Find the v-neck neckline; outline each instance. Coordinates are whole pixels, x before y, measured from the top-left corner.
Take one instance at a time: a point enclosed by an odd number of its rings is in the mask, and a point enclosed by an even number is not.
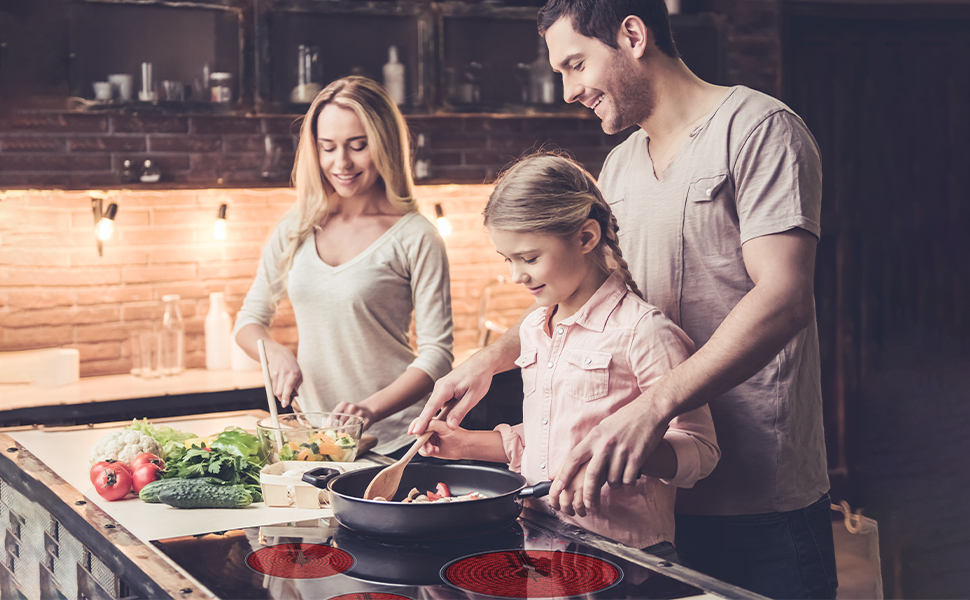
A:
[[[335,273],[345,269],[363,260],[379,248],[398,229],[418,211],[412,211],[401,216],[401,218],[390,227],[362,251],[347,261],[335,266],[329,264],[320,257],[316,244],[315,236],[311,239],[313,255],[319,265],[332,273]]]
[[[651,170],[655,181],[665,181],[671,167],[675,165],[703,128],[713,119],[716,114],[726,102],[734,93],[738,86],[733,86],[728,88],[714,107],[705,115],[696,121],[696,125],[687,133],[687,139],[683,142],[673,158],[667,163],[662,172],[658,175],[656,167],[656,163],[650,151],[650,136],[644,130],[645,138],[645,150],[650,162]]]

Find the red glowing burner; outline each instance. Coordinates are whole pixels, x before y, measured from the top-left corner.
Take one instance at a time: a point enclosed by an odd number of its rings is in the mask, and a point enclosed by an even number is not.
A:
[[[412,600],[408,597],[396,594],[381,592],[354,592],[331,597],[329,600]]]
[[[622,571],[615,565],[605,560],[581,554],[557,551],[529,550],[511,550],[479,554],[459,559],[441,569],[444,580],[454,586],[473,593],[506,598],[542,598],[563,597],[596,593],[614,586],[622,577]]]
[[[345,551],[321,544],[288,543],[271,546],[254,551],[247,558],[248,565],[257,572],[275,577],[291,579],[312,579],[329,577],[349,570],[354,565],[354,558]]]

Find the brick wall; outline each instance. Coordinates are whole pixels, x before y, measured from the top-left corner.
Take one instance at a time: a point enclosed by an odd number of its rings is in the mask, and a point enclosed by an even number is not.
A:
[[[39,188],[84,189],[92,187],[123,187],[119,177],[124,159],[130,159],[135,166],[150,158],[162,170],[162,181],[154,187],[206,187],[287,186],[295,152],[299,123],[297,116],[271,116],[179,115],[118,113],[104,114],[40,111],[15,113],[0,121],[0,189],[24,187]],[[489,180],[510,161],[535,148],[567,148],[592,171],[597,173],[610,149],[624,138],[602,134],[598,119],[586,113],[576,116],[559,117],[453,116],[413,116],[408,119],[414,133],[425,132],[434,167],[434,183],[481,183]],[[126,187],[152,189],[151,183]],[[267,156],[267,139],[272,150]]]
[[[179,293],[187,334],[187,366],[204,367],[203,321],[208,308],[208,293],[225,291],[230,314],[234,317],[253,278],[263,245],[276,222],[293,203],[292,189],[124,190],[102,192],[106,201],[119,204],[114,236],[103,245],[103,256],[98,256],[93,235],[93,220],[89,193],[72,191],[10,191],[0,193],[0,351],[62,346],[80,349],[82,376],[122,373],[130,371],[129,335],[161,317],[161,295]],[[481,226],[481,212],[491,187],[480,185],[418,186],[420,212],[433,219],[435,202],[441,204],[454,230],[446,239],[451,265],[456,355],[461,358],[474,349],[478,339],[477,314],[480,291],[493,278],[507,272]],[[297,335],[291,308],[284,301],[273,327],[275,338],[295,348]],[[213,239],[212,228],[220,202],[229,204],[227,237],[222,242]],[[512,300],[505,298],[499,308],[510,320],[533,300],[522,291]]]

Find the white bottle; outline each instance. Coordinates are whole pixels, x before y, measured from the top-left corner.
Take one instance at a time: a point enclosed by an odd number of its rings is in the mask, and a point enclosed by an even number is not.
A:
[[[210,296],[210,306],[204,324],[206,363],[206,368],[210,370],[230,369],[230,341],[232,322],[225,310],[224,293],[220,292],[212,292]]]
[[[405,70],[404,65],[398,62],[398,54],[397,47],[393,45],[389,47],[389,60],[383,67],[384,85],[389,95],[399,106],[405,104]]]

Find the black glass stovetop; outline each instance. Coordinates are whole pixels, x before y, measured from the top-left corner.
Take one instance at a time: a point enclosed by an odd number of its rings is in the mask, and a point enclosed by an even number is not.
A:
[[[647,554],[628,550],[613,552],[562,528],[524,518],[495,532],[478,536],[423,540],[397,540],[360,535],[339,525],[335,519],[324,519],[249,528],[153,542],[159,549],[220,598],[328,599],[355,600],[518,598],[625,598],[662,599],[705,597],[717,589],[683,576],[685,570]],[[664,571],[665,567],[681,574],[678,578]]]

